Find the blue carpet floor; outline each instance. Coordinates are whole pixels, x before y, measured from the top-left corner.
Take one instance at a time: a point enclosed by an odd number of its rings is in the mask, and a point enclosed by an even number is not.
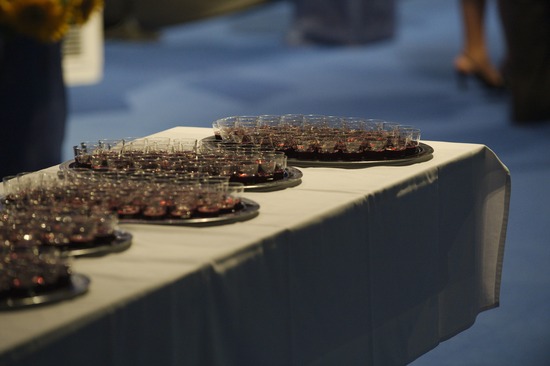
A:
[[[180,125],[210,127],[213,120],[230,115],[309,113],[380,118],[418,126],[423,130],[423,139],[479,143],[489,146],[511,170],[512,182],[511,211],[505,255],[500,307],[481,314],[473,326],[412,363],[416,366],[476,366],[550,366],[550,193],[550,123],[522,126],[513,123],[510,119],[508,98],[491,96],[472,82],[467,90],[458,89],[451,64],[460,47],[461,32],[457,1],[423,0],[400,0],[398,4],[398,27],[395,39],[361,46],[333,47],[316,45],[294,46],[286,42],[293,14],[292,2],[276,2],[241,12],[164,29],[158,42],[142,42],[106,41],[104,79],[96,85],[70,88],[70,117],[64,150],[66,159],[72,158],[71,146],[79,141],[130,136],[142,136]],[[492,56],[496,61],[503,57],[503,41],[493,2],[489,2],[488,35]]]

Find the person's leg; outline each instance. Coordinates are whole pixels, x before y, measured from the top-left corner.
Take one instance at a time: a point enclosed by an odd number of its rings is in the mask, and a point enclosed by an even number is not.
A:
[[[457,71],[461,73],[474,75],[490,86],[502,86],[503,81],[499,71],[495,68],[490,59],[485,37],[485,20],[486,0],[460,0],[463,29],[463,48],[461,54],[456,57],[455,62],[455,67]]]

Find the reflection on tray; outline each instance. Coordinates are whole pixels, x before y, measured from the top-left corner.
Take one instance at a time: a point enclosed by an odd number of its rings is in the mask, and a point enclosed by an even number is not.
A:
[[[130,247],[132,243],[132,235],[126,231],[116,230],[113,235],[102,237],[96,237],[93,241],[86,243],[72,243],[60,248],[62,251],[73,257],[83,257],[100,256],[112,253],[122,252]]]
[[[303,174],[299,169],[292,167],[286,167],[284,175],[282,178],[275,180],[276,179],[265,181],[253,182],[245,186],[245,191],[256,192],[265,192],[279,190],[296,186],[300,184]]]
[[[72,274],[68,277],[65,277],[55,284],[44,287],[37,287],[23,291],[10,291],[0,292],[0,311],[5,311],[22,309],[59,302],[77,297],[87,292],[89,287],[90,279],[86,276],[79,274]]]
[[[213,213],[194,213],[186,218],[171,218],[168,214],[154,218],[147,218],[140,214],[129,216],[122,216],[120,220],[120,224],[145,224],[168,225],[193,226],[199,226],[222,225],[241,221],[245,221],[255,217],[259,214],[259,205],[255,202],[245,198],[241,198],[241,202],[231,210],[223,210]]]
[[[332,156],[332,161],[327,156],[325,160],[304,159],[303,160],[296,157],[288,159],[289,164],[299,167],[321,167],[344,168],[361,168],[373,166],[388,165],[392,165],[396,166],[413,164],[430,160],[433,156],[433,148],[427,144],[421,143],[415,149],[407,152],[389,152],[382,154],[369,156],[369,160],[339,160],[337,155]]]

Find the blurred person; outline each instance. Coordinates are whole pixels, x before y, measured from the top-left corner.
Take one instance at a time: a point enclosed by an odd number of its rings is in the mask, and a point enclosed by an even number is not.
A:
[[[504,69],[507,86],[510,92],[512,119],[516,122],[550,122],[550,0],[499,0],[501,15],[503,22],[505,37],[507,43],[508,55]]]
[[[2,129],[0,136],[0,178],[26,172],[43,169],[61,162],[63,141],[65,133],[67,112],[67,96],[63,79],[61,43],[44,43],[25,37],[13,37],[8,41],[0,40],[0,125]]]
[[[1,0],[0,5],[0,125],[2,129],[0,136],[0,178],[26,172],[38,170],[60,163],[67,116],[67,97],[63,71],[63,39],[72,26],[80,26],[86,23],[91,15],[102,8],[104,0],[71,1]]]
[[[487,0],[460,0],[461,13],[463,30],[463,45],[461,53],[454,59],[454,67],[463,86],[466,78],[472,77],[478,80],[484,86],[490,89],[503,89],[505,84],[502,76],[498,69],[492,62],[490,58],[486,42],[485,33],[485,16],[487,5]]]

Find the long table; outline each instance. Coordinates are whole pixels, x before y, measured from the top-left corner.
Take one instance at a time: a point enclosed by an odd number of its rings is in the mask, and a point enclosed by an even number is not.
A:
[[[431,160],[403,166],[374,166],[360,169],[304,168],[301,185],[274,192],[248,192],[244,196],[260,204],[260,214],[251,220],[213,227],[194,227],[151,225],[121,225],[134,236],[132,246],[124,252],[96,258],[78,258],[72,262],[73,271],[92,278],[88,294],[60,303],[20,311],[0,312],[0,366],[9,365],[305,365],[404,365],[473,324],[479,312],[498,306],[510,193],[510,172],[485,145],[423,141],[435,149]],[[212,135],[209,128],[176,127],[154,135],[159,136],[203,138]]]

